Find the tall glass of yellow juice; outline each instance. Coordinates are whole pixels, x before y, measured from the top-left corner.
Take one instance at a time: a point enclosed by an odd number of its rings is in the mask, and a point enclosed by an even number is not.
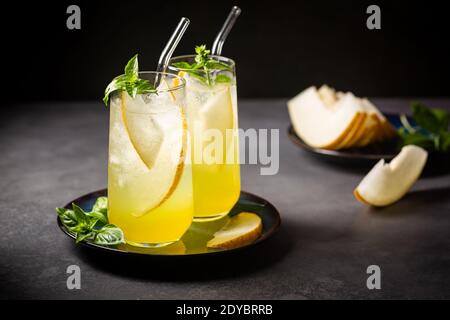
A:
[[[128,243],[139,246],[163,246],[179,240],[191,224],[194,210],[193,201],[192,172],[190,162],[190,146],[185,108],[185,81],[176,75],[156,72],[139,72],[139,78],[148,80],[153,84],[158,76],[160,83],[156,93],[138,94],[133,98],[125,91],[116,91],[111,95],[110,104],[109,156],[108,167],[108,192],[109,204],[108,211],[109,221],[121,228]]]
[[[192,144],[192,153],[191,151],[194,195],[194,221],[207,221],[217,219],[227,215],[239,198],[240,192],[240,177],[238,131],[237,100],[236,87],[235,64],[233,60],[220,56],[209,56],[209,61],[208,69],[185,70],[181,67],[186,63],[191,66],[196,63],[196,56],[190,55],[172,58],[170,64],[170,70],[186,80],[187,111]]]

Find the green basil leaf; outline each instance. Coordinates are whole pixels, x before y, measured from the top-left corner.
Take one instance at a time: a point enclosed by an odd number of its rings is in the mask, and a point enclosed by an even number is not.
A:
[[[223,75],[219,75],[215,77],[212,72],[219,70],[231,71],[232,68],[227,64],[209,57],[210,52],[205,45],[195,46],[196,57],[195,55],[195,63],[191,64],[183,61],[171,64],[178,69],[186,72],[207,85],[213,85],[216,83],[228,83],[232,81],[229,76]]]
[[[98,220],[104,224],[108,224],[107,214],[107,210],[108,202],[107,197],[98,197],[93,207],[91,212],[86,213],[88,216],[96,220],[95,222],[91,223],[92,227],[93,228],[96,224]]]
[[[171,65],[178,69],[182,71],[189,70],[193,68],[193,65],[192,65],[187,62],[182,61],[180,62],[176,62]]]
[[[107,222],[101,221],[102,220],[96,218],[92,218],[90,221],[89,225],[88,225],[87,229],[91,231],[96,229],[97,224],[101,225],[99,226],[103,226],[108,223]]]
[[[137,92],[137,88],[134,84],[133,82],[126,82],[125,88],[128,94],[133,98],[136,96]]]
[[[435,142],[433,138],[434,137],[425,136],[421,134],[417,133],[409,133],[411,134],[406,134],[402,135],[403,146],[404,145],[416,145],[428,150],[434,150],[435,148]]]
[[[138,79],[138,74],[139,70],[138,63],[138,54],[135,54],[128,62],[126,66],[125,67],[125,77],[126,75],[128,81],[132,82],[137,79]]]
[[[72,203],[72,208],[74,212],[79,223],[88,224],[89,220],[89,218],[84,210],[74,203]]]
[[[107,214],[99,211],[92,211],[85,214],[91,218],[90,220],[100,221],[105,224],[108,223]],[[95,224],[94,222],[93,227]]]
[[[215,81],[215,82],[220,83],[229,83],[231,82],[231,78],[225,75],[221,74],[220,74],[216,76]]]
[[[213,59],[209,59],[206,63],[205,65],[208,69],[215,70],[224,70],[231,71],[231,67],[225,63]]]
[[[206,84],[208,84],[207,78],[203,76],[203,74],[201,72],[193,70],[186,70],[187,73],[195,78],[200,81]]]
[[[206,45],[199,45],[195,47],[195,51],[197,55],[201,56],[208,55],[210,54],[210,50],[206,49]]]
[[[93,232],[89,232],[85,233],[78,232],[76,235],[76,243],[78,243],[84,240],[88,239],[92,240],[94,236],[94,234]]]
[[[414,102],[411,107],[412,107],[413,118],[418,125],[422,128],[432,133],[438,134],[441,130],[441,126],[440,121],[436,116],[429,108],[422,104],[417,102]]]
[[[111,93],[117,90],[122,90],[125,88],[126,78],[124,75],[122,75],[113,79],[110,84],[109,84],[105,90],[103,100],[106,106],[108,104],[109,96]]]
[[[444,152],[446,152],[450,151],[450,132],[442,132],[440,136],[440,150]]]
[[[195,67],[199,68],[204,67],[207,61],[208,61],[208,57],[210,53],[210,50],[206,49],[206,45],[199,45],[201,46],[196,46],[195,49],[196,54],[195,61],[197,64],[197,66]]]
[[[98,197],[92,209],[92,211],[95,211],[103,213],[106,216],[108,204],[108,200],[107,197]]]
[[[157,91],[153,85],[151,84],[149,80],[142,79],[138,79],[134,84],[138,94],[155,93],[157,93]]]
[[[56,210],[60,219],[62,223],[68,230],[73,231],[80,223],[80,222],[77,215],[75,214],[74,210],[62,208],[56,208]]]
[[[98,230],[96,235],[94,239],[95,244],[106,245],[115,245],[123,243],[125,243],[124,236],[122,230],[114,225],[110,224],[103,226],[100,230]]]
[[[436,108],[432,108],[431,111],[438,120],[440,124],[440,130],[443,131],[448,131],[449,122],[450,118],[450,115],[448,111],[443,109]]]
[[[124,236],[122,230],[114,225],[108,224],[107,213],[107,209],[108,201],[106,197],[99,197],[96,201],[91,212],[86,212],[76,204],[72,202],[72,209],[56,208],[56,211],[61,221],[65,227],[76,235],[76,242],[78,243],[84,240],[91,240],[98,244],[107,245],[115,245],[121,243],[125,243]]]

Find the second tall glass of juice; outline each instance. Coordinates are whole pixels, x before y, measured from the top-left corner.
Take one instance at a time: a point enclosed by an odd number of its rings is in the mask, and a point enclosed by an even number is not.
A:
[[[210,56],[210,58],[218,62],[216,69],[212,63],[213,68],[184,71],[172,66],[181,64],[178,62],[185,62],[191,65],[195,63],[195,55],[187,55],[173,58],[170,63],[172,71],[183,77],[186,82],[187,114],[191,136],[192,148],[191,152],[194,200],[194,221],[206,221],[218,219],[228,214],[239,198],[240,192],[240,175],[238,133],[237,100],[235,65],[233,60],[220,56]]]

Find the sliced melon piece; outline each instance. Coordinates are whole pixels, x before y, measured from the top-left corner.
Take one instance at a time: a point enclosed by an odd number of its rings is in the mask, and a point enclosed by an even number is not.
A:
[[[350,131],[349,131],[347,135],[338,145],[332,146],[333,149],[336,150],[348,148],[352,147],[354,143],[360,136],[364,131],[364,126],[367,115],[366,114],[362,112],[363,113],[358,113],[358,117],[357,120]]]
[[[352,93],[339,93],[339,97],[331,107],[336,110],[348,107],[350,105],[354,108],[359,110],[357,118],[352,124],[351,128],[339,143],[332,145],[326,149],[333,149],[335,150],[349,148],[353,146],[354,144],[364,132],[365,124],[367,115],[364,113],[364,109],[361,107],[359,99],[355,97]]]
[[[164,132],[157,122],[154,117],[152,117],[148,109],[149,107],[144,101],[141,96],[138,96],[133,99],[126,92],[122,92],[122,116],[124,125],[128,133],[131,142],[136,150],[139,150],[138,154],[141,159],[150,170],[152,168],[158,156],[164,137]],[[142,118],[147,118],[147,120],[143,122]]]
[[[371,114],[367,114],[366,121],[364,127],[364,133],[355,142],[353,146],[356,147],[363,147],[377,140],[378,139],[379,131],[379,123],[378,119],[375,115]]]
[[[409,145],[402,148],[401,152],[387,165],[383,159],[378,162],[364,178],[354,191],[354,194],[357,199],[365,204],[376,206],[387,206],[397,201],[406,194],[419,177],[425,165],[428,154],[425,150],[417,146]]]
[[[253,242],[262,234],[262,222],[260,217],[254,213],[246,212],[242,212],[237,215],[233,216],[224,227],[215,233],[213,238],[207,243],[207,247],[212,248],[230,249],[244,246]]]
[[[318,89],[318,93],[321,99],[325,105],[330,107],[330,106],[334,105],[337,101],[336,91],[332,88],[326,85],[323,85]]]
[[[397,133],[389,122],[368,99],[355,97],[352,93],[337,92],[324,84],[318,91],[315,87],[310,87],[292,99],[288,103],[288,108],[291,121],[296,132],[305,142],[314,147],[334,150],[355,147],[362,147],[375,142],[392,138]]]
[[[377,141],[386,140],[391,138],[395,136],[397,133],[395,129],[392,125],[386,118],[368,99],[364,98],[362,101],[363,105],[368,109],[370,113],[376,115],[376,116],[378,120],[378,134],[376,135],[376,139]]]
[[[381,126],[380,115],[382,116],[378,111],[375,106],[370,103],[366,98],[362,98],[364,99],[359,99],[361,105],[367,115],[367,117],[364,126],[364,131],[354,144],[355,147],[362,147],[379,140],[382,138],[382,130]]]
[[[195,131],[193,132],[201,134],[204,139],[202,147],[202,150],[205,151],[206,146],[212,143],[212,139],[206,139],[207,136],[210,131],[214,137],[215,132],[210,130],[214,130],[221,135],[222,148],[222,156],[215,158],[218,161],[226,162],[227,148],[229,144],[233,143],[233,140],[227,139],[227,131],[234,129],[234,116],[232,98],[229,85],[216,84],[213,89],[213,93],[208,93],[209,97],[207,98],[206,102],[200,105],[195,119],[194,126],[197,125],[199,132]]]
[[[348,148],[352,147],[359,138],[364,134],[365,130],[366,121],[367,115],[364,109],[360,103],[360,100],[351,93],[346,93],[339,96],[341,97],[339,99],[335,104],[334,108],[343,108],[347,105],[353,105],[353,109],[354,108],[360,109],[359,113],[358,120],[342,142],[338,145],[333,148],[338,149]]]
[[[187,145],[187,127],[182,108],[171,103],[172,99],[167,94],[164,102],[163,92],[149,99],[157,99],[162,103],[145,103],[143,95],[137,95],[134,99],[125,92],[122,92],[121,103],[121,113],[124,126],[136,153],[148,169],[146,173],[152,177],[152,186],[147,186],[143,191],[146,200],[144,207],[131,213],[135,216],[139,217],[159,206],[173,193],[182,175]]]
[[[349,132],[354,129],[354,125],[360,121],[358,118],[361,113],[361,109],[359,105],[351,104],[343,104],[337,109],[335,105],[328,107],[322,100],[315,87],[310,87],[289,101],[288,102],[288,110],[295,131],[306,143],[314,147],[331,149],[340,144],[346,137]]]

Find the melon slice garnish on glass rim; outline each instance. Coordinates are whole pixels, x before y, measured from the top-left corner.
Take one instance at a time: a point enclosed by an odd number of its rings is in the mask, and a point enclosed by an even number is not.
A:
[[[161,205],[173,192],[176,188],[180,180],[184,167],[184,158],[186,153],[187,141],[187,130],[185,118],[180,107],[175,105],[165,105],[154,112],[148,110],[149,104],[145,103],[143,96],[139,95],[133,98],[124,91],[121,94],[121,111],[123,123],[132,145],[137,154],[145,165],[152,178],[152,183],[155,187],[148,189],[146,195],[147,203],[145,209],[139,212],[133,212],[132,214],[137,217],[141,216]],[[169,108],[169,110],[164,110],[164,108]]]

